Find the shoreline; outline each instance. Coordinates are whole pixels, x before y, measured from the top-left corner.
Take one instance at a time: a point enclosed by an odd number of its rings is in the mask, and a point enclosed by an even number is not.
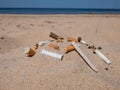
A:
[[[120,14],[0,14],[0,16],[44,16],[42,17],[47,16],[45,17],[50,16],[67,16],[65,17],[71,16],[75,16],[88,17],[120,17]]]

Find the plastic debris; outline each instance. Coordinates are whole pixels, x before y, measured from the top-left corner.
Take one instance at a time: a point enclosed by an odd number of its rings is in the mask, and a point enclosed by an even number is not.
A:
[[[37,44],[40,46],[43,46],[48,43],[50,42],[48,41],[41,41]]]
[[[101,47],[95,47],[93,44],[92,46],[86,43],[85,41],[81,40],[81,43],[87,45],[88,49],[93,49],[94,50],[93,53],[96,54],[108,64],[111,64],[111,62],[104,54],[99,51],[99,50],[103,48]]]
[[[81,43],[85,45],[88,45],[85,41],[81,40]]]
[[[57,50],[61,50],[59,46],[57,45],[58,43],[56,42],[64,42],[62,41],[67,42],[72,42],[72,45],[69,45],[64,48],[64,52],[65,54],[74,50],[76,50],[79,54],[89,66],[89,67],[95,71],[95,72],[99,72],[98,71],[94,65],[86,55],[81,49],[80,46],[81,48],[81,44],[85,45],[88,49],[92,49],[94,54],[96,54],[108,64],[111,64],[111,62],[104,54],[99,51],[99,50],[103,48],[99,47],[97,47],[93,45],[90,45],[83,40],[82,39],[81,37],[74,38],[72,37],[68,37],[67,40],[60,36],[55,34],[56,33],[50,32],[50,35],[48,35],[54,39],[54,40],[41,41],[38,43],[34,45],[35,46],[31,48],[29,47],[25,48],[25,49],[24,53],[29,57],[31,57],[35,55],[38,48],[40,46],[48,45],[50,47]],[[41,48],[40,53],[46,55],[62,60],[63,58],[63,54],[61,54],[49,51],[42,49]],[[53,42],[56,44],[51,43]]]
[[[54,57],[58,59],[62,60],[63,56],[64,55],[52,52],[42,49],[40,51],[41,54],[49,55],[48,56]]]
[[[111,64],[111,61],[98,50],[96,48],[95,52],[98,56],[104,60],[107,64]]]
[[[98,72],[98,70],[96,68],[88,58],[81,49],[75,42],[72,42],[72,44],[76,50],[81,56],[82,58],[83,56],[83,58],[90,67],[96,72]]]

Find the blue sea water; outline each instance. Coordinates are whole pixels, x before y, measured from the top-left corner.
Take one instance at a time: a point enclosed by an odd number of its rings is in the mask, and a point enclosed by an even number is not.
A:
[[[0,8],[0,14],[120,14],[120,9],[77,9],[75,8],[76,9],[68,8],[69,9],[64,8],[60,9],[62,8]]]

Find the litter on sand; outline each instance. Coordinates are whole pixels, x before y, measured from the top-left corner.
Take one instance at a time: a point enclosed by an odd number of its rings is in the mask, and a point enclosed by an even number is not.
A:
[[[36,52],[35,49],[27,47],[28,48],[24,48],[25,52],[24,50],[24,53],[27,54],[28,57],[30,57],[34,56]]]
[[[103,48],[99,47],[97,48],[94,45],[90,45],[83,40],[82,39],[80,36],[76,38],[73,38],[73,37],[69,37],[65,39],[65,38],[63,38],[63,37],[52,32],[50,32],[49,37],[50,37],[55,40],[40,41],[40,42],[38,42],[33,48],[27,47],[27,48],[26,47],[24,52],[28,57],[31,57],[34,56],[37,53],[37,49],[39,48],[40,45],[40,48],[44,48],[42,46],[46,45],[47,47],[53,48],[54,50],[59,50],[59,52],[63,53],[63,54],[56,53],[55,51],[49,51],[50,50],[40,49],[40,54],[42,54],[42,55],[51,56],[51,57],[57,58],[57,59],[62,60],[63,59],[63,55],[65,57],[65,54],[66,54],[72,51],[77,51],[82,58],[82,59],[84,59],[84,61],[88,64],[91,69],[94,70],[95,72],[98,72],[97,68],[95,67],[95,65],[91,62],[91,60],[87,57],[87,55],[83,52],[83,50],[81,49],[82,45],[79,44],[82,44],[85,45],[88,49],[91,49],[95,54],[97,54],[97,56],[99,56],[101,59],[103,59],[107,64],[111,64],[111,61],[101,52],[99,50]],[[63,47],[61,48],[61,44],[64,44],[64,41],[65,43],[67,42],[68,44],[67,46],[65,46],[65,48],[64,48]],[[61,50],[64,50],[64,53],[63,52],[61,52]],[[61,43],[62,41],[63,43]],[[61,44],[59,44],[60,42]],[[51,49],[51,50],[53,50]]]
[[[75,50],[74,46],[70,45],[66,47],[64,51],[66,53],[70,52],[74,50]]]
[[[40,49],[40,53],[43,54],[53,57],[57,58],[58,59],[62,60],[63,56],[64,55],[52,52],[42,49],[41,51]]]
[[[49,36],[55,39],[56,40],[60,40],[65,39],[63,37],[59,36],[52,32],[51,32]]]
[[[93,53],[94,51],[95,53],[96,54],[108,64],[111,64],[111,62],[103,53],[98,50],[103,48],[100,47],[96,48],[93,44],[92,46],[86,43],[85,41],[81,40],[81,43],[85,45],[90,49],[93,49]]]
[[[27,54],[28,57],[31,57],[35,55],[36,51],[38,48],[38,44],[36,44],[33,48],[27,47],[28,48],[24,48],[24,53]]]
[[[81,49],[80,46],[79,46],[74,42],[72,42],[72,44],[76,50],[84,59],[89,66],[96,72],[98,72],[98,70],[96,68],[88,58]]]
[[[111,61],[99,51],[100,50],[95,49],[95,53],[108,64],[111,64]]]
[[[43,46],[50,43],[51,42],[55,41],[53,40],[49,40],[47,41],[40,41],[38,44],[39,46]]]
[[[51,43],[49,43],[48,46],[55,49],[59,50],[60,49],[59,46]]]

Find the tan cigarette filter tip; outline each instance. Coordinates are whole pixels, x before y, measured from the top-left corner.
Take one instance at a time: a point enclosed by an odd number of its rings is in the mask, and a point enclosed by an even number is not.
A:
[[[54,44],[51,44],[51,43],[47,46],[54,48],[54,49],[58,49],[59,51],[59,46],[58,46]]]
[[[78,38],[68,37],[68,41],[67,39],[68,42],[74,42],[72,41],[77,42],[78,42]]]
[[[27,49],[26,47],[24,53],[28,55],[27,56],[31,57],[35,55],[36,52],[35,49],[27,47]]]
[[[67,53],[76,49],[71,45],[67,46],[65,49],[65,53]]]

